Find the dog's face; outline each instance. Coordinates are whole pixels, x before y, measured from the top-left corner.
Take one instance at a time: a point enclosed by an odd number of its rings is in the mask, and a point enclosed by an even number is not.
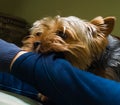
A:
[[[113,29],[115,19],[114,17],[110,17],[104,18],[100,17],[100,16],[94,19],[89,22],[78,18],[73,16],[67,17],[63,17],[57,16],[53,18],[49,17],[47,17],[35,22],[33,25],[33,27],[31,29],[31,35],[30,35],[23,40],[23,49],[25,49],[29,51],[42,52],[40,53],[57,52],[63,52],[65,56],[65,58],[69,60],[72,64],[82,69],[86,69],[91,63],[93,60],[100,56],[100,55],[103,51],[105,48],[107,44],[107,39],[106,37],[110,34]]]

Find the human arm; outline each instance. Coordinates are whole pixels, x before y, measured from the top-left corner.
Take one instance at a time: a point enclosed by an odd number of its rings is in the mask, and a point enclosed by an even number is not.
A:
[[[119,96],[120,88],[120,84],[116,82],[99,77],[84,71],[78,69],[71,66],[71,64],[63,59],[57,58],[55,60],[55,55],[45,55],[45,56],[32,53],[26,53],[17,59],[13,65],[12,69],[12,73],[21,79],[31,84],[36,88],[42,93],[47,96],[58,104],[63,105],[87,105],[88,103],[92,105],[115,105],[115,104],[119,105],[120,95]],[[24,76],[22,75],[25,74]]]
[[[78,69],[74,67],[68,62],[61,58],[57,57],[56,58],[56,54],[44,55],[40,55],[33,53],[24,53],[17,57],[13,63],[11,70],[11,73],[17,77],[18,78],[32,85],[39,91],[50,98],[53,101],[59,105],[108,105],[119,105],[120,95],[119,96],[120,90],[120,84],[116,82],[99,77],[87,72]],[[4,60],[2,55],[1,54],[2,52],[0,50],[0,59]],[[7,62],[0,61],[0,65]],[[6,51],[4,51],[4,54],[9,57]],[[8,47],[13,51],[13,45],[12,48]],[[16,53],[13,57],[15,58]],[[16,47],[17,51],[19,50]],[[20,54],[20,53],[21,52],[17,53]],[[1,65],[0,68],[1,70]]]

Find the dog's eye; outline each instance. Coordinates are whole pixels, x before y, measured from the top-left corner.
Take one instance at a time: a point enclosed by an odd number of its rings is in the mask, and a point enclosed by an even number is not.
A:
[[[43,33],[39,32],[38,32],[34,35],[39,36]]]
[[[62,32],[64,31],[57,31],[56,34],[62,38],[65,39],[67,38],[67,34],[65,33]]]

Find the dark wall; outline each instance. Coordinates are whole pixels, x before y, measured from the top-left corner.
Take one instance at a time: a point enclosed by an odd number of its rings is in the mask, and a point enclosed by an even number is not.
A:
[[[102,17],[110,16],[114,16],[117,18],[115,27],[113,33],[113,34],[120,35],[120,29],[119,31],[120,25],[120,1],[118,0],[117,1],[113,0],[0,0],[0,12],[3,12],[7,13],[24,18],[25,19],[31,23],[32,23],[36,20],[43,17],[48,16],[53,16],[58,15],[65,16],[74,15],[79,17],[83,19],[91,20],[93,18],[97,16],[104,16]]]

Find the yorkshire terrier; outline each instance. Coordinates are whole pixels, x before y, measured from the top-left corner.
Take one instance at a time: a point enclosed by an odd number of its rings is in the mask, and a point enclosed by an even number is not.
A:
[[[23,39],[23,45],[22,49],[29,51],[33,51],[39,53],[61,52],[62,52],[65,58],[66,59],[74,66],[75,66],[80,69],[88,71],[100,76],[110,79],[118,81],[120,80],[120,76],[118,75],[120,71],[120,47],[119,49],[120,43],[119,38],[118,38],[114,36],[110,35],[114,27],[115,22],[116,18],[112,16],[104,18],[100,16],[99,16],[95,18],[90,21],[84,20],[74,16],[64,17],[57,16],[53,18],[51,17],[47,17],[40,20],[36,21],[31,29],[31,34]],[[118,50],[115,49],[119,48],[118,49]]]

